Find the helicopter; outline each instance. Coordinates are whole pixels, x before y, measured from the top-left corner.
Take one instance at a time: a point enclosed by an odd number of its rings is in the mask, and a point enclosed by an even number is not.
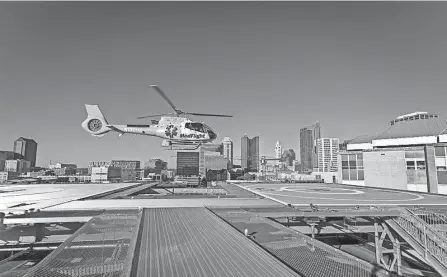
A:
[[[231,115],[212,114],[200,113],[192,113],[184,112],[177,108],[169,98],[165,94],[158,85],[150,85],[171,107],[174,112],[166,114],[160,114],[136,117],[142,119],[156,117],[160,117],[160,120],[151,120],[151,124],[131,124],[123,125],[109,124],[98,105],[85,104],[87,114],[87,118],[81,123],[81,127],[93,136],[100,138],[110,131],[117,132],[120,137],[125,134],[131,134],[151,136],[162,138],[162,148],[169,150],[194,150],[201,146],[212,143],[217,138],[217,134],[212,128],[201,122],[194,121],[188,117],[193,116],[231,117]]]

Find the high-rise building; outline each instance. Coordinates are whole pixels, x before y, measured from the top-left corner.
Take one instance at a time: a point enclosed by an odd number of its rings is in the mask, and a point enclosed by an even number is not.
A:
[[[318,158],[316,152],[316,140],[321,138],[320,123],[316,122],[315,124],[300,129],[300,147],[301,169],[303,171],[312,171],[318,167]]]
[[[281,159],[282,155],[282,147],[279,141],[276,142],[275,151],[275,158],[277,159]],[[277,160],[275,164],[279,166],[281,164],[281,160]]]
[[[285,166],[293,166],[294,162],[296,158],[296,155],[293,149],[287,149],[286,151],[285,149],[282,155],[283,163],[284,161]]]
[[[251,139],[246,135],[241,138],[241,165],[242,169],[247,170],[250,172],[258,172],[259,170],[260,157],[259,154],[259,136],[254,137]]]
[[[223,148],[223,155],[226,159],[230,169],[231,167],[232,169],[233,161],[233,142],[230,137],[225,137],[222,142]]]
[[[37,144],[33,139],[29,139],[21,137],[14,142],[14,146],[13,151],[19,156],[15,158],[27,160],[31,162],[31,167],[35,167],[36,163],[37,151]]]
[[[177,175],[184,176],[197,176],[199,175],[200,153],[198,152],[177,152]]]
[[[316,144],[318,159],[318,172],[338,172],[338,165],[339,143],[339,138],[318,138]]]

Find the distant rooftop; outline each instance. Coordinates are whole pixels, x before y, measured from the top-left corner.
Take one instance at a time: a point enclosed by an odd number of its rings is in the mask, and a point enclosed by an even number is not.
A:
[[[390,122],[391,124],[392,125],[393,125],[399,122],[409,121],[416,120],[427,119],[434,118],[438,118],[438,115],[434,114],[429,114],[426,112],[416,112],[412,113],[399,116],[395,119]]]
[[[417,115],[403,118],[404,120],[392,125],[376,137],[375,140],[386,139],[402,138],[415,137],[422,137],[437,136],[442,134],[446,132],[447,128],[447,120],[439,118],[437,115],[421,114]]]
[[[32,142],[36,143],[36,141],[32,139],[21,137],[19,137],[16,141],[22,140],[23,141]]]
[[[232,138],[226,137],[221,141],[224,142],[234,142],[230,139]]]
[[[378,136],[376,135],[361,135],[349,141],[348,140],[348,144],[354,144],[367,143],[371,143],[373,139],[374,139]]]
[[[390,139],[425,137],[435,137],[443,134],[447,134],[447,120],[438,117],[438,115],[432,114],[425,112],[415,112],[409,114],[403,115],[396,118],[395,120],[391,121],[391,125],[385,130],[377,135],[365,135],[359,136],[348,142],[348,144],[353,144],[372,143],[372,141]]]

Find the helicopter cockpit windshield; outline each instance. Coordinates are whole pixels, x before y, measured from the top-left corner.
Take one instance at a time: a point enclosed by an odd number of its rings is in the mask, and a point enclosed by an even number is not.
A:
[[[193,123],[187,123],[185,124],[185,128],[189,129],[193,131],[204,133],[205,132],[203,126],[203,124],[201,123],[191,122]]]
[[[213,140],[217,138],[217,134],[208,126],[202,123],[194,122],[189,122],[185,124],[185,128],[189,129],[193,131],[204,133],[206,133],[208,134],[210,139]]]

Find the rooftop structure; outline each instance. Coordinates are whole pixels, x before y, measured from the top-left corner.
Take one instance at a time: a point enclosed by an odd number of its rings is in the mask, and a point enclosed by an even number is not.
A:
[[[399,116],[395,119],[390,122],[391,124],[392,125],[393,125],[399,122],[406,121],[417,120],[421,119],[438,118],[438,115],[433,114],[429,114],[426,112],[415,112],[413,113],[407,114]]]
[[[417,112],[411,114],[400,116],[386,129],[380,133],[375,135],[362,135],[350,141],[347,146],[347,150],[365,150],[372,149],[376,147],[408,146],[415,145],[420,145],[433,144],[443,142],[447,142],[447,120],[441,118],[436,115],[421,112]]]

